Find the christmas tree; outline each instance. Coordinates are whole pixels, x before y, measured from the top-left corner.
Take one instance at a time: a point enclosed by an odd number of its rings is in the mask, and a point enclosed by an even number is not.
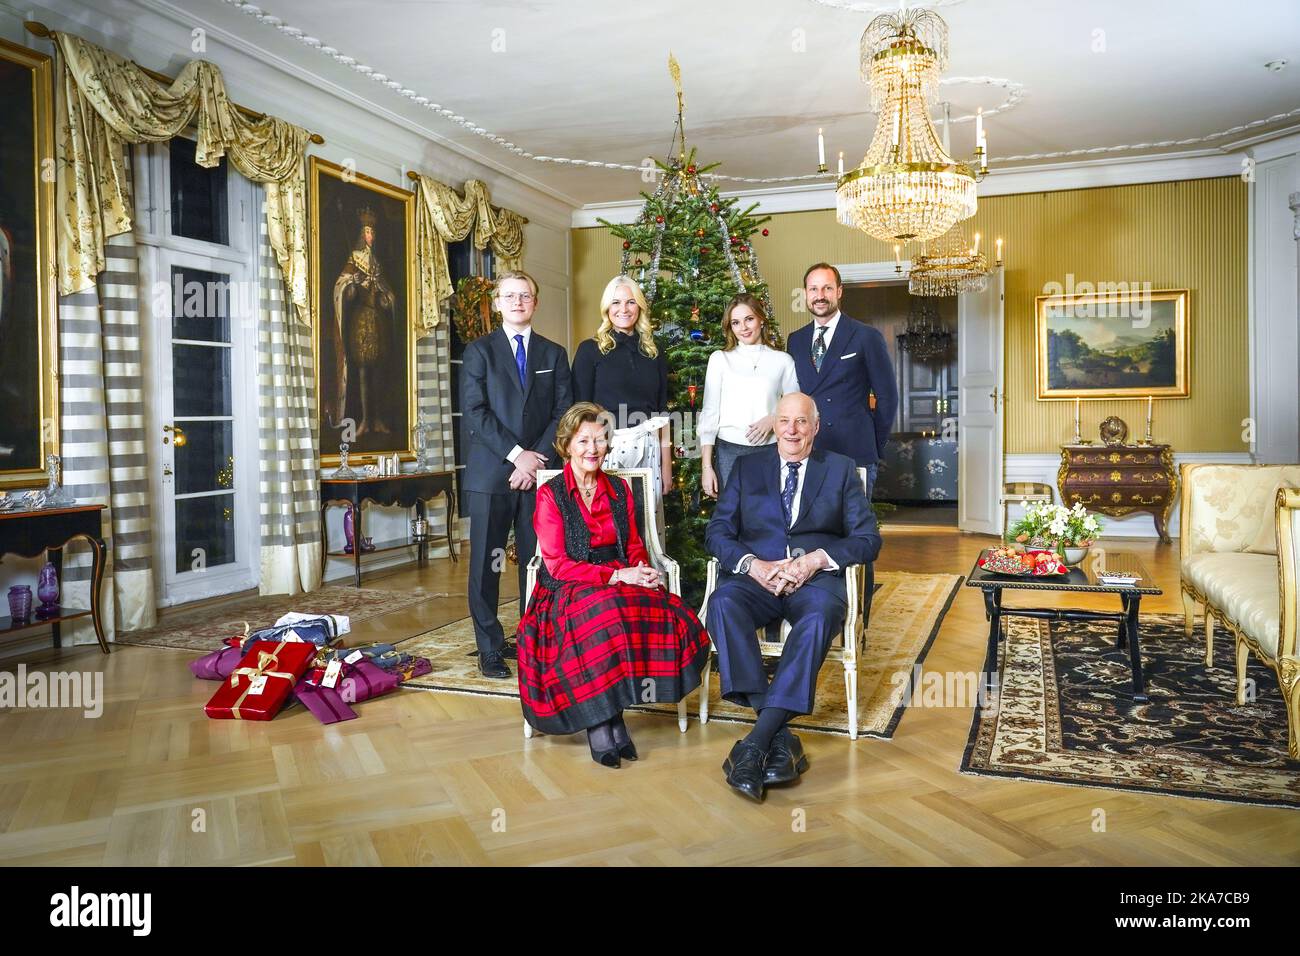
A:
[[[701,495],[701,464],[695,427],[703,397],[704,378],[710,354],[723,345],[722,312],[735,293],[746,291],[759,297],[778,336],[767,286],[761,279],[751,239],[771,217],[755,217],[755,203],[741,210],[736,199],[725,198],[703,177],[718,164],[698,167],[693,149],[687,151],[681,117],[682,100],[679,92],[678,126],[672,146],[681,145],[677,155],[659,164],[659,184],[653,194],[642,192],[644,207],[633,224],[614,224],[601,220],[623,243],[622,272],[639,281],[650,305],[657,343],[666,356],[669,369],[669,412],[674,419],[674,489],[665,498],[667,552],[681,565],[683,596],[694,607],[702,601],[706,570],[705,528],[711,515],[713,501]]]

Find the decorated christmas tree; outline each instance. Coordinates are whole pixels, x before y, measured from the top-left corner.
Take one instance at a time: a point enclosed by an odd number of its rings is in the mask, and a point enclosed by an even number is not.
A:
[[[601,220],[623,243],[622,271],[640,282],[650,307],[659,347],[665,353],[669,368],[669,411],[674,416],[674,489],[665,498],[667,552],[681,564],[683,595],[695,607],[702,600],[708,554],[705,548],[705,530],[714,502],[701,494],[701,462],[695,429],[703,398],[704,378],[710,353],[723,346],[722,313],[731,297],[744,290],[761,298],[775,330],[768,290],[759,273],[752,238],[770,218],[754,216],[755,203],[741,209],[736,199],[724,198],[706,177],[718,165],[697,166],[694,150],[687,148],[682,120],[683,100],[678,82],[678,120],[669,159],[659,163],[658,185],[653,194],[642,192],[644,207],[633,224],[614,224]],[[678,81],[675,61],[669,66]]]

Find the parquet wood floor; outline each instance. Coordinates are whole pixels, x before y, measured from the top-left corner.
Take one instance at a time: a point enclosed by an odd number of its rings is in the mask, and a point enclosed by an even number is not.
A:
[[[812,767],[799,785],[771,790],[763,806],[736,797],[723,783],[720,764],[739,731],[720,721],[679,734],[674,720],[630,714],[628,722],[643,758],[614,772],[591,763],[582,737],[523,740],[516,702],[411,690],[359,706],[361,718],[325,729],[301,709],[266,724],[207,720],[201,710],[214,685],[190,677],[187,651],[119,646],[106,658],[93,646],[30,655],[27,667],[104,672],[106,702],[98,720],[72,710],[12,710],[0,713],[0,864],[122,865],[187,864],[998,864],[1080,865],[1129,864],[1293,865],[1300,861],[1300,812],[970,776],[956,773],[972,716],[968,708],[912,708],[890,742],[803,734]],[[418,586],[455,596],[360,623],[351,641],[398,639],[465,616],[464,565],[441,560],[366,578],[368,587],[407,589]],[[964,573],[989,538],[898,527],[887,531],[881,568]],[[976,671],[981,667],[986,629],[979,592],[962,587],[926,663],[927,669]],[[1166,594],[1144,601],[1144,610],[1178,612],[1176,547],[1137,541],[1111,544],[1138,551]],[[1106,831],[1093,830],[1095,809],[1106,810]],[[1041,596],[1007,593],[1008,604]]]

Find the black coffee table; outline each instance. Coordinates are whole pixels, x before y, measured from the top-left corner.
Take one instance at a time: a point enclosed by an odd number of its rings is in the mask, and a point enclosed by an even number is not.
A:
[[[993,668],[997,668],[997,645],[1001,635],[1001,619],[1010,615],[1055,621],[1112,621],[1119,624],[1117,648],[1128,646],[1135,702],[1147,702],[1140,654],[1139,631],[1139,608],[1142,595],[1161,595],[1162,590],[1152,585],[1150,577],[1134,553],[1094,548],[1079,567],[1071,568],[1066,575],[1037,577],[1016,577],[987,573],[979,565],[979,560],[987,556],[988,550],[982,552],[967,578],[967,586],[982,589],[989,626],[988,652]],[[1122,606],[1120,613],[1067,608],[1002,608],[1001,599],[1003,590],[1025,590],[1106,593],[1119,594]],[[1105,584],[1099,579],[1103,573],[1121,573],[1139,578],[1134,585]]]

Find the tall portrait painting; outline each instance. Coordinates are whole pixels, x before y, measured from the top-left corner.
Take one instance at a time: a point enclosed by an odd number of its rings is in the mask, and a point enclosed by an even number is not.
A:
[[[0,39],[0,195],[0,410],[0,488],[44,484],[45,457],[58,451],[57,362],[57,308],[54,279],[54,163],[50,57]]]
[[[411,434],[415,415],[415,341],[411,311],[416,308],[414,194],[315,157],[311,159],[312,296],[316,328],[317,401],[322,464],[337,464],[340,444],[347,442],[351,462],[365,462],[393,452],[413,458]]]
[[[1161,397],[1182,398],[1190,396],[1188,291],[1133,288],[1113,292],[1040,296],[1036,300],[1037,368],[1037,398],[1041,400],[1085,398],[1089,399]]]

